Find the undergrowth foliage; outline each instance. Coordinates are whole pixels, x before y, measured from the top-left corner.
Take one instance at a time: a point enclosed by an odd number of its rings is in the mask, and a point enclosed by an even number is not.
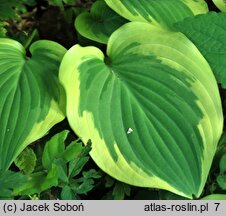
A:
[[[0,199],[60,199],[64,200],[85,199],[226,199],[226,154],[224,124],[226,73],[225,67],[226,47],[225,41],[226,37],[226,7],[223,0],[206,1],[202,0],[144,0],[140,1],[128,0],[31,0],[0,0]]]

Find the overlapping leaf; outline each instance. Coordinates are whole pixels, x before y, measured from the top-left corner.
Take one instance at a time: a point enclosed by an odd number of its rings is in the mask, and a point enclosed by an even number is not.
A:
[[[141,0],[137,1],[131,0],[104,0],[108,5],[119,14],[127,19],[131,21],[136,21],[151,22],[156,25],[160,25],[164,27],[172,28],[172,24],[178,21],[180,21],[187,17],[193,16],[197,14],[202,14],[208,12],[208,6],[204,0],[146,0]]]
[[[21,44],[15,41],[8,39],[0,39],[0,123],[0,170],[6,170],[13,161],[27,145],[41,137],[55,124],[64,118],[64,93],[58,79],[58,68],[61,60],[66,50],[60,45],[54,42],[48,41],[39,41],[34,43],[30,48],[31,58],[26,57],[25,51]]]
[[[226,39],[225,41],[226,35],[226,13],[218,13],[212,12],[204,15],[200,15],[192,18],[188,18],[181,22],[175,24],[175,28],[185,34],[198,48],[205,58],[206,58],[212,69],[218,82],[222,84],[224,88],[226,85]]]
[[[91,156],[103,170],[118,180],[137,186],[152,187],[165,189],[186,197],[199,196],[203,189],[222,129],[223,120],[220,99],[216,81],[208,64],[194,45],[182,34],[159,29],[148,23],[133,22],[125,25],[112,34],[108,42],[107,57],[98,49],[94,47],[81,47],[77,45],[71,48],[65,56],[60,69],[60,78],[66,90],[67,100],[67,116],[71,126],[86,144],[89,138],[92,142]]]
[[[226,200],[226,195],[224,194],[210,194],[212,195],[207,195],[207,196],[202,198],[202,200]]]
[[[122,25],[126,23],[127,21],[116,13],[110,8],[108,7],[104,1],[98,1],[93,4],[93,5],[90,12],[91,13],[85,12],[81,14],[77,17],[75,22],[75,26],[78,32],[83,36],[92,40],[102,43],[107,43],[108,39],[113,32]]]
[[[226,12],[226,1],[224,0],[212,0],[217,7],[223,12]]]

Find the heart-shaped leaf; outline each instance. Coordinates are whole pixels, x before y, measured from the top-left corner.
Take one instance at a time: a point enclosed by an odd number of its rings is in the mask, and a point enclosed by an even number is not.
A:
[[[217,7],[223,12],[226,12],[226,1],[224,0],[212,0]]]
[[[26,57],[25,50],[21,44],[15,41],[8,39],[0,39],[0,170],[6,170],[14,160],[22,151],[27,145],[41,137],[54,125],[64,118],[65,95],[58,80],[58,71],[59,65],[63,56],[66,51],[62,46],[54,42],[48,41],[36,41],[30,48],[31,58]]]
[[[223,121],[221,103],[217,84],[213,74],[207,62],[197,49],[183,34],[160,29],[148,23],[134,22],[124,25],[113,33],[108,42],[107,57],[98,49],[94,47],[81,47],[77,44],[69,50],[63,59],[60,69],[60,79],[65,87],[67,98],[67,115],[70,125],[86,144],[89,138],[92,142],[91,156],[101,169],[120,181],[139,186],[165,189],[186,197],[191,198],[194,194],[197,198],[201,193],[205,183],[222,129]]]
[[[172,24],[179,21],[183,20],[184,18],[208,12],[208,6],[204,0],[141,0],[137,1],[133,0],[105,0],[106,3],[115,11],[120,15],[131,21],[136,21],[151,22],[156,25],[160,25],[165,27],[172,28]]]
[[[93,4],[93,5],[90,12],[91,13],[85,12],[81,14],[77,17],[75,22],[75,26],[78,32],[83,36],[92,40],[102,43],[106,44],[111,34],[118,28],[127,22],[127,20],[126,20],[113,11],[112,9],[108,7],[104,1],[98,1]]]
[[[181,22],[175,24],[175,28],[185,34],[197,47],[203,55],[206,58],[212,69],[218,82],[222,84],[226,89],[226,60],[225,62],[226,56],[226,13],[218,13],[213,12],[202,15],[199,15],[194,17],[188,18]]]

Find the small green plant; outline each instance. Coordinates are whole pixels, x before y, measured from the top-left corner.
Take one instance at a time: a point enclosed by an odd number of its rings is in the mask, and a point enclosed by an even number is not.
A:
[[[105,187],[108,188],[112,188],[112,190],[108,192],[108,193],[105,198],[108,199],[121,200],[125,199],[126,196],[130,196],[131,192],[131,187],[128,185],[121,182],[117,181],[109,176],[106,176],[105,179],[106,180]]]
[[[48,4],[53,10],[63,14],[64,18],[74,26],[77,33],[88,39],[84,41],[87,46],[83,47],[78,43],[67,50],[58,43],[48,40],[38,40],[33,43],[37,30],[25,42],[23,47],[18,41],[7,38],[0,38],[0,198],[51,199],[79,199],[86,198],[98,187],[106,191],[99,198],[112,199],[125,199],[134,195],[136,190],[135,186],[155,189],[148,191],[160,199],[210,199],[225,198],[225,171],[226,158],[223,146],[224,136],[218,144],[223,131],[223,112],[224,96],[220,97],[220,91],[226,87],[226,67],[225,63],[226,51],[226,16],[223,1],[213,1],[222,12],[210,11],[205,0],[144,0],[140,1],[128,0],[108,0],[88,1],[48,0]],[[19,1],[13,0],[0,5],[0,36],[6,37],[5,23],[30,7],[34,7],[39,2],[33,2],[28,8],[28,1]],[[49,129],[66,118],[69,125],[52,135],[48,134]],[[47,134],[48,140],[39,144],[39,139]],[[106,175],[92,164],[92,160]],[[78,138],[72,137],[71,128]]]
[[[221,159],[220,162],[220,174],[217,178],[217,181],[220,187],[224,190],[226,190],[226,154],[224,154]]]
[[[89,143],[85,146],[78,140],[71,141],[68,143],[67,138],[70,132],[66,130],[57,134],[50,139],[45,145],[43,150],[41,163],[35,163],[34,167],[32,163],[32,169],[29,169],[29,172],[25,171],[29,179],[25,183],[13,190],[13,195],[28,196],[32,199],[34,198],[40,198],[43,192],[52,188],[51,187],[60,187],[60,194],[59,198],[64,199],[80,199],[79,194],[85,194],[91,190],[94,186],[94,180],[99,178],[102,176],[94,169],[90,169],[86,171],[83,169],[89,159],[88,153],[91,149],[91,143]],[[22,172],[23,172],[29,168],[27,167],[31,167],[30,161],[36,161],[28,158],[26,153],[31,151],[28,149],[21,153],[15,162]],[[29,157],[37,158],[37,157],[29,155]],[[56,194],[57,198],[59,196]]]
[[[18,172],[6,171],[5,172],[1,171],[0,172],[0,186],[1,184],[0,191],[0,199],[12,199],[13,197],[13,191],[18,188],[22,185],[27,181],[27,177],[24,175]]]

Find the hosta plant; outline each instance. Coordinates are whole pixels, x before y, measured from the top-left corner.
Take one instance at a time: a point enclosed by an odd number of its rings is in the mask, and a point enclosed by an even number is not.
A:
[[[0,123],[0,170],[7,170],[11,164],[27,145],[46,134],[52,126],[64,119],[64,104],[65,98],[64,91],[58,81],[58,70],[60,62],[66,50],[65,48],[55,42],[47,41],[38,41],[31,45],[30,50],[31,57],[28,57],[24,48],[20,43],[10,39],[0,39]]]
[[[226,84],[225,58],[226,48],[225,40],[226,36],[225,13],[210,13],[205,0],[143,0],[139,1],[129,0],[100,0],[93,3],[90,11],[80,14],[75,21],[75,29],[83,36],[97,42],[98,47],[75,45],[68,50],[54,42],[41,40],[32,44],[28,53],[18,42],[8,39],[0,39],[0,175],[0,179],[7,187],[7,193],[13,191],[12,185],[5,184],[4,176],[14,176],[8,170],[13,161],[20,170],[32,178],[27,179],[23,176],[17,176],[22,186],[13,190],[16,195],[32,195],[57,185],[60,189],[60,198],[65,199],[76,199],[80,193],[86,193],[94,187],[94,179],[101,177],[93,170],[83,173],[80,179],[78,176],[88,160],[86,148],[90,149],[89,145],[85,148],[76,142],[66,147],[65,141],[69,131],[62,132],[46,142],[42,156],[42,171],[33,173],[36,159],[33,151],[25,147],[48,132],[51,127],[66,117],[72,130],[86,144],[92,142],[91,157],[102,170],[121,183],[116,181],[111,197],[122,199],[130,195],[131,189],[127,184],[142,187],[163,189],[190,199],[203,197],[203,190],[207,180],[223,129],[223,115],[218,83],[224,88]],[[225,157],[221,156],[220,173],[216,181],[225,190]],[[49,1],[61,7],[62,11],[70,1]],[[33,158],[30,166],[24,166],[23,162],[28,159],[28,155]],[[226,196],[217,194],[206,198],[222,198]],[[81,159],[83,148],[86,153]],[[43,180],[40,188],[39,179]]]
[[[222,129],[223,122],[220,98],[216,81],[209,65],[195,46],[183,34],[160,29],[148,23],[132,22],[123,26],[112,34],[108,42],[107,57],[96,47],[81,47],[77,45],[71,48],[66,54],[60,67],[60,79],[65,88],[67,96],[67,115],[71,126],[84,142],[91,138],[93,145],[91,155],[97,164],[105,171],[119,180],[133,185],[166,189],[186,197],[200,196],[206,180]]]

